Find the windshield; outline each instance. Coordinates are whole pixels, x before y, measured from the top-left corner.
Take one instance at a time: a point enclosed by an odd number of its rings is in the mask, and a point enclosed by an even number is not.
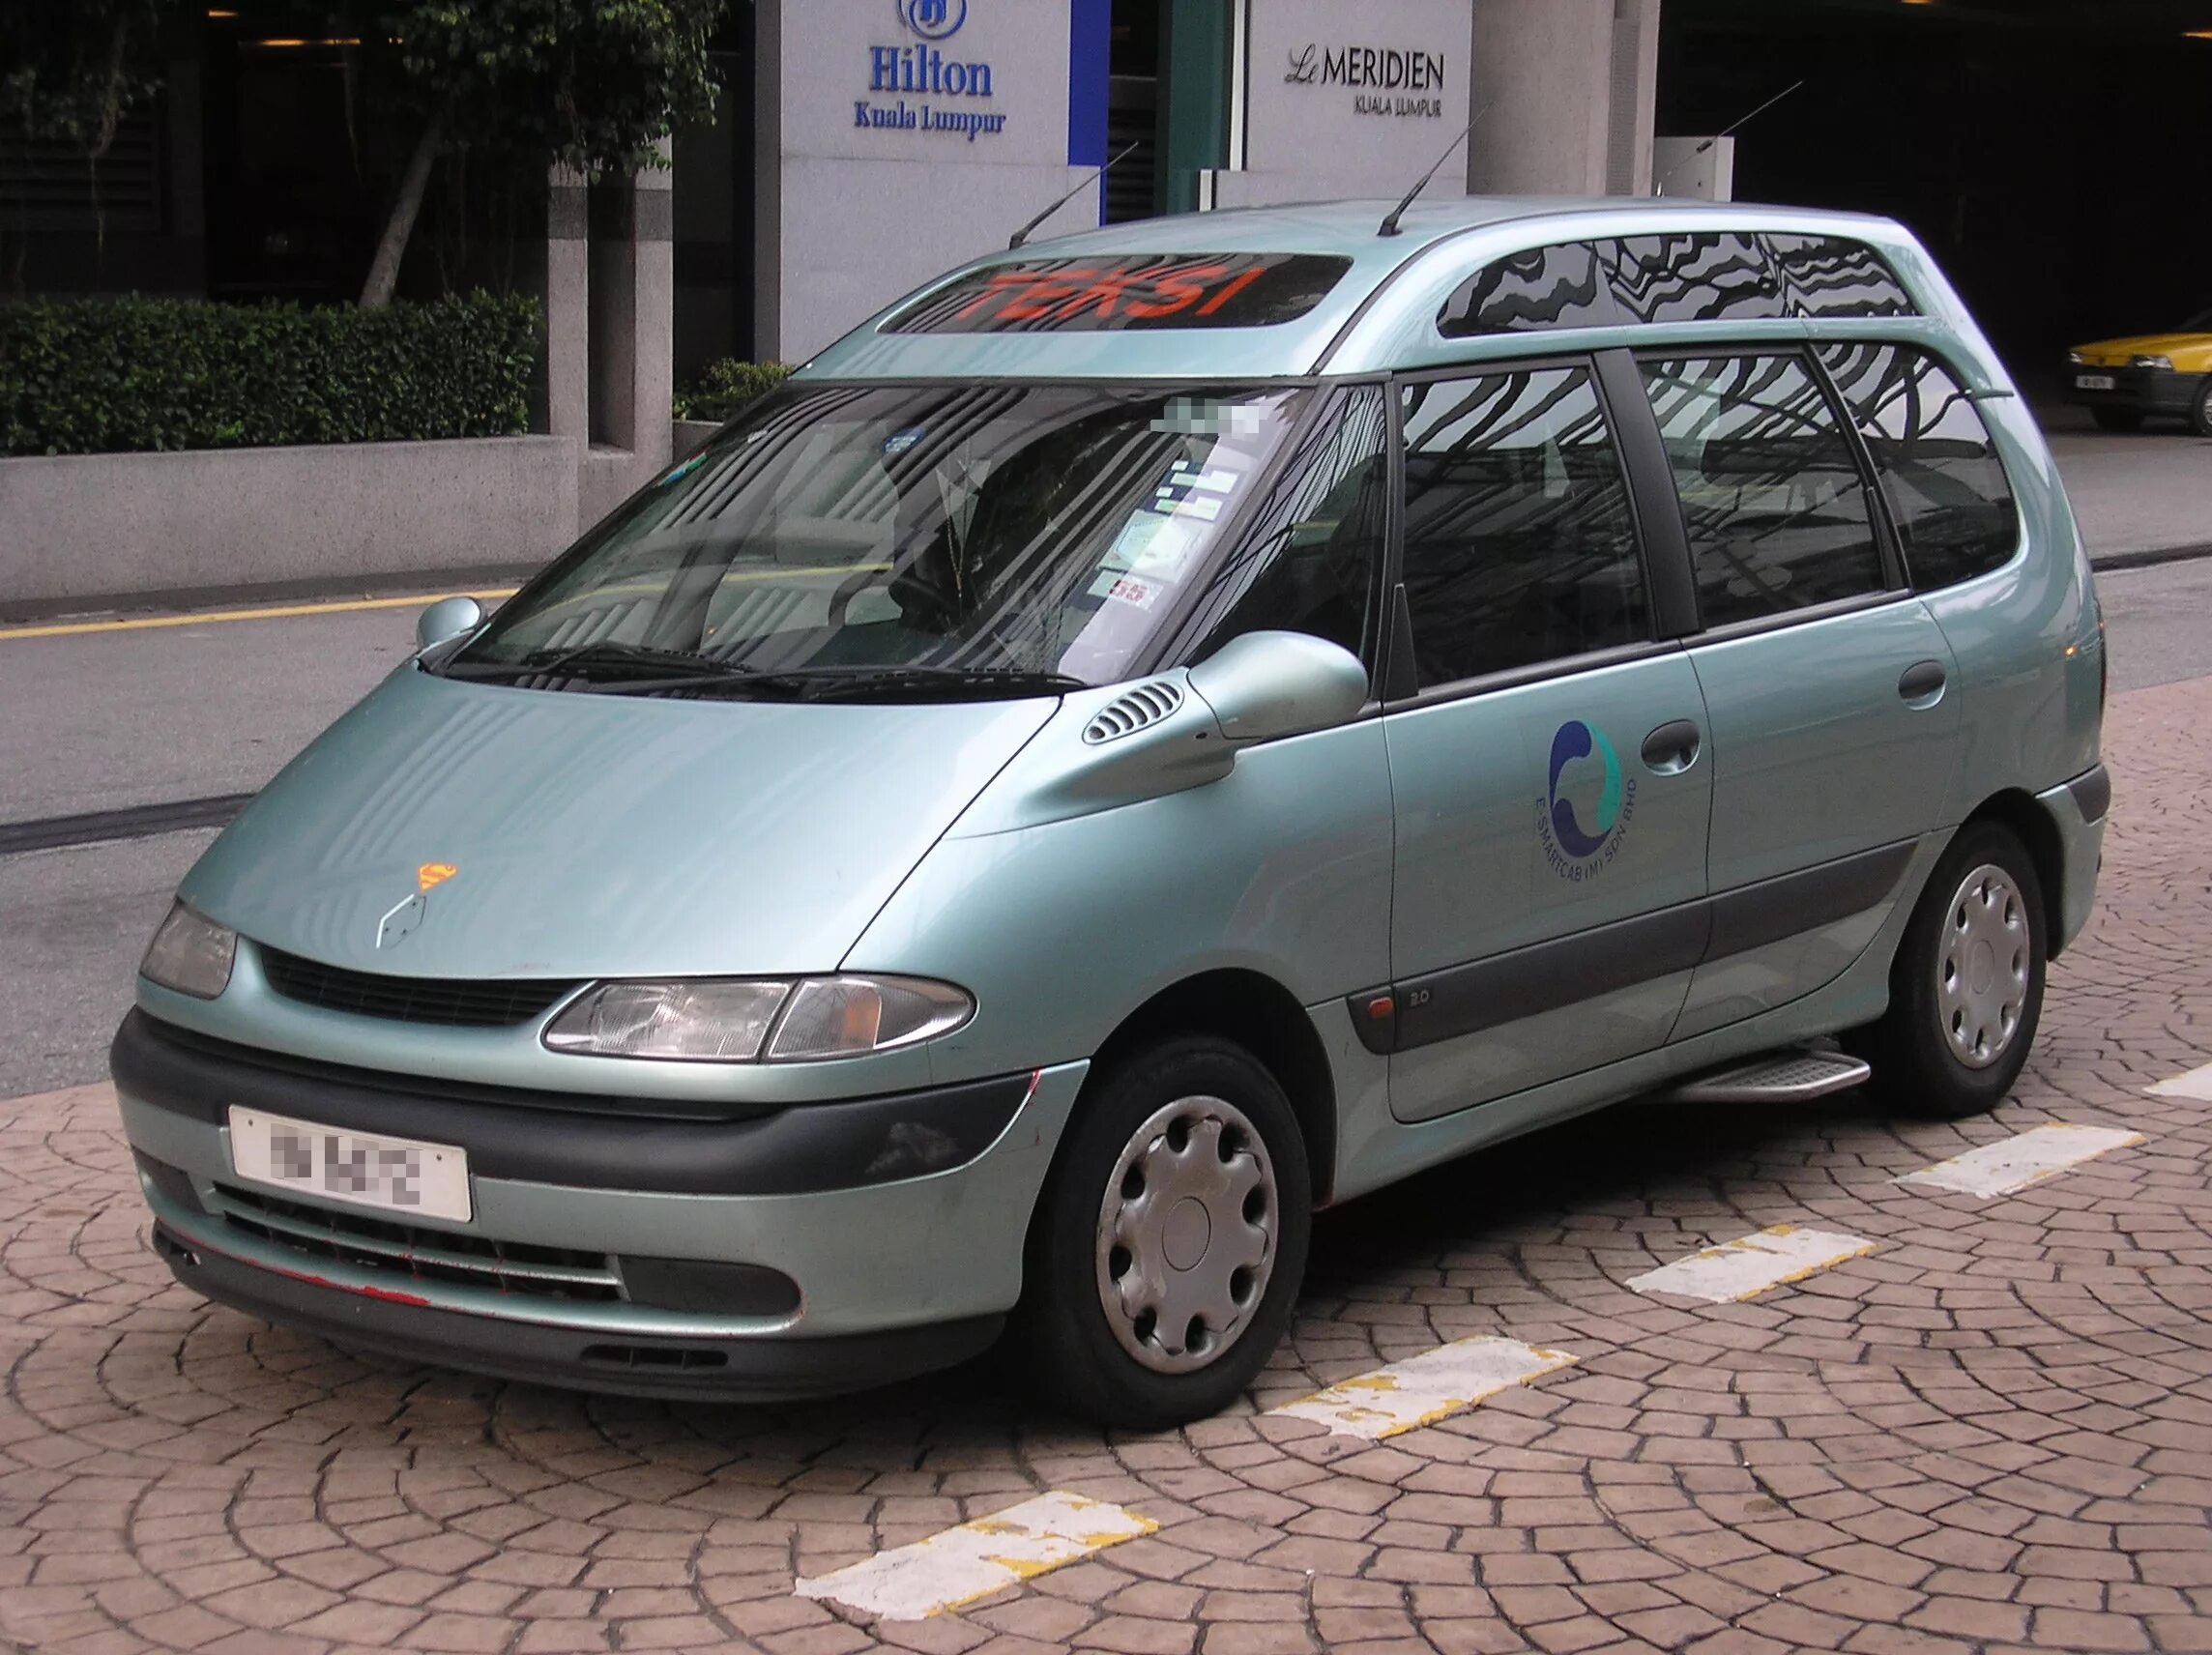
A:
[[[1287,435],[1308,392],[1291,389],[1174,390],[1001,384],[785,388],[754,406],[526,586],[472,643],[435,669],[456,676],[614,693],[815,694],[871,684],[923,696],[1040,693],[1122,680],[1209,566],[1215,545]]]

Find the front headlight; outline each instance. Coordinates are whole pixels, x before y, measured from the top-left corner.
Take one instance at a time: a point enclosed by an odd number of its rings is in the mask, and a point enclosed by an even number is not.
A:
[[[2139,355],[2132,358],[2132,367],[2146,369],[2171,369],[2172,364],[2168,357],[2162,355]]]
[[[910,1045],[952,1032],[973,1016],[974,1000],[950,985],[907,977],[844,975],[793,981],[720,979],[610,982],[593,988],[561,1012],[545,1031],[544,1043],[552,1050],[572,1054],[695,1061],[801,1061],[860,1056]]]
[[[140,965],[139,974],[160,986],[198,999],[211,1000],[222,995],[231,975],[237,940],[236,933],[206,918],[177,900],[157,931]]]
[[[2070,350],[2067,354],[2067,359],[2070,364],[2079,365],[2085,365],[2089,360],[2081,350]]]

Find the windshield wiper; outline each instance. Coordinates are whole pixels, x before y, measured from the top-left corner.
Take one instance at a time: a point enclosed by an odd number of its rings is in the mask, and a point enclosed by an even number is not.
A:
[[[611,669],[631,675],[644,669],[660,675],[694,674],[708,668],[715,675],[752,671],[698,653],[610,641],[597,641],[566,649],[535,651],[512,661],[461,660],[448,663],[441,669],[445,677],[467,679],[580,677],[590,680],[595,669]]]
[[[925,692],[974,690],[1007,698],[1062,694],[1091,687],[1083,679],[1056,672],[1012,668],[912,665],[855,668],[803,669],[784,676],[800,682],[802,698],[815,701],[888,698],[917,691]]]

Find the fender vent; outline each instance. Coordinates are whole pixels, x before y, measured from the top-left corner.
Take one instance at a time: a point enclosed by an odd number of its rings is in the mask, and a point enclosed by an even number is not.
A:
[[[1139,685],[1108,703],[1091,719],[1083,730],[1082,739],[1086,744],[1100,744],[1154,725],[1175,712],[1184,702],[1183,690],[1173,682],[1161,681]]]

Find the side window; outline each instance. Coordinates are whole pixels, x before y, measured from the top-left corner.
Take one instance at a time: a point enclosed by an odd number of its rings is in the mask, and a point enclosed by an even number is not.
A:
[[[1649,636],[1646,603],[1624,474],[1589,371],[1580,366],[1534,368],[1408,386],[1403,392],[1406,497],[1403,575],[1411,611],[1417,682],[1422,688],[1643,640]]]
[[[1930,592],[1990,571],[2009,561],[2021,542],[2020,524],[2012,489],[1988,429],[1972,400],[1945,368],[1917,349],[1896,345],[1836,345],[1823,348],[1821,355],[1866,438],[1900,535],[1916,589]]]
[[[1385,531],[1387,487],[1387,395],[1381,386],[1359,386],[1338,393],[1306,429],[1237,548],[1223,560],[1166,658],[1197,659],[1244,632],[1271,629],[1297,631],[1327,639],[1372,661],[1372,593]],[[1185,654],[1186,640],[1199,640],[1198,648]]]
[[[1646,361],[1641,364],[1677,487],[1705,625],[1717,626],[1879,591],[1887,585],[1865,485],[1846,434],[1806,361],[1790,354]]]

